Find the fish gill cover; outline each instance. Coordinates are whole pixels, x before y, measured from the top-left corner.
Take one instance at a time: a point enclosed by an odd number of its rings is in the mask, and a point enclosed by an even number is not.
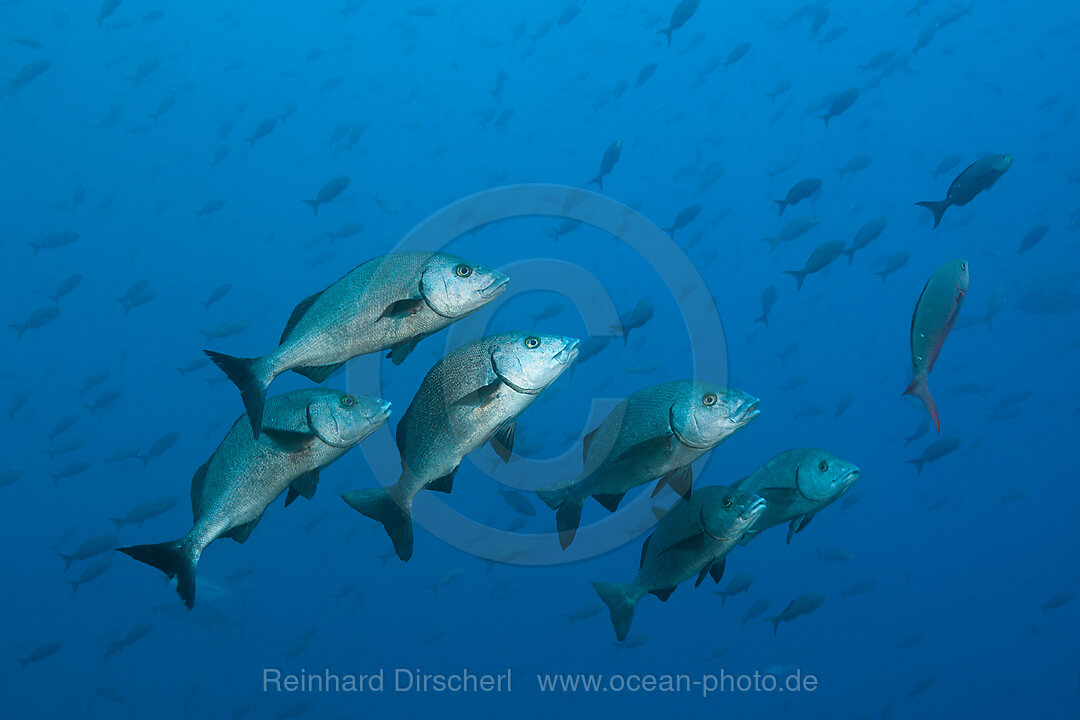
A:
[[[317,0],[311,2],[0,1],[0,49],[5,342],[0,549],[5,557],[0,716],[343,717],[430,713],[538,718],[610,712],[633,718],[675,712],[843,717],[1068,716],[1080,691],[1073,444],[1078,418],[1080,170],[1076,120],[1080,11],[1068,4],[941,0],[756,2],[573,0],[534,3]]]

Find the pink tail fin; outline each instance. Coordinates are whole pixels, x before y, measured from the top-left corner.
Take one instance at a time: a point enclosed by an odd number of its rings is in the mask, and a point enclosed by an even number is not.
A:
[[[940,433],[940,425],[938,413],[933,399],[930,393],[929,388],[925,376],[917,375],[905,391],[904,395],[911,395],[919,399],[923,404],[933,422],[938,433]]]

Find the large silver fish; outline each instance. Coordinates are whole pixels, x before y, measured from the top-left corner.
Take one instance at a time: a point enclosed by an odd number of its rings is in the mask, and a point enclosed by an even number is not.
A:
[[[636,577],[627,584],[592,582],[599,596],[607,604],[618,641],[623,640],[629,631],[636,605],[646,593],[652,593],[665,602],[679,584],[697,575],[696,586],[701,584],[706,575],[711,575],[715,583],[719,583],[724,571],[726,554],[735,546],[744,533],[766,509],[766,501],[752,493],[728,487],[709,486],[698,489],[690,500],[679,501],[661,520],[655,532],[646,539],[643,545],[639,570]]]
[[[390,349],[390,358],[399,365],[421,339],[444,328],[482,307],[503,292],[509,279],[497,270],[470,263],[459,257],[445,253],[409,252],[379,256],[357,267],[332,285],[298,304],[289,319],[277,349],[259,358],[238,358],[207,350],[207,354],[239,388],[255,437],[259,436],[266,392],[272,380],[290,368],[320,384],[349,359],[364,354]]]
[[[563,548],[568,547],[576,533],[585,499],[591,496],[611,512],[615,512],[626,491],[660,477],[654,495],[667,483],[686,499],[690,497],[692,481],[692,463],[758,416],[758,399],[738,390],[725,389],[710,383],[682,380],[649,387],[635,392],[617,406],[601,425],[586,436],[583,443],[584,472],[572,482],[540,489],[537,494],[549,507],[556,510],[556,523]]]
[[[310,499],[318,486],[319,472],[384,424],[390,415],[390,402],[368,396],[355,397],[336,390],[318,388],[297,391],[270,398],[266,404],[264,433],[253,440],[246,415],[239,418],[208,461],[196,471],[192,481],[191,496],[194,525],[184,537],[171,542],[120,548],[121,552],[159,569],[171,578],[177,576],[177,591],[189,609],[194,606],[196,569],[204,548],[218,538],[229,537],[240,543],[245,542],[269,505],[288,488],[287,506],[298,494]]]
[[[450,493],[455,473],[463,458],[489,441],[506,461],[513,449],[516,418],[576,359],[580,341],[568,337],[512,332],[488,337],[463,346],[441,359],[428,373],[398,425],[396,437],[403,471],[397,483],[391,487],[347,492],[342,497],[351,507],[383,524],[399,557],[405,562],[411,557],[413,545],[412,501],[423,488]]]
[[[914,379],[904,393],[920,398],[939,433],[940,425],[937,409],[928,387],[927,378],[934,365],[944,343],[957,318],[969,286],[969,269],[967,260],[960,259],[947,262],[936,270],[927,282],[917,303],[913,315],[910,334],[911,356],[914,374]]]
[[[860,471],[858,467],[819,448],[800,448],[782,452],[735,485],[738,489],[757,494],[767,501],[767,508],[743,537],[743,543],[765,530],[789,522],[787,542],[791,541],[793,535],[806,527],[816,514],[840,497],[859,479]]]

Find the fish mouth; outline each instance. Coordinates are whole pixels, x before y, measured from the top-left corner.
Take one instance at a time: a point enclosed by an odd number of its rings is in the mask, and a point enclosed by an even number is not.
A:
[[[578,356],[580,348],[580,340],[574,339],[566,344],[562,350],[554,356],[554,360],[561,365],[567,365],[573,362]]]
[[[837,484],[841,487],[846,488],[851,486],[860,478],[860,470],[857,468],[846,473],[839,479]]]
[[[485,299],[489,299],[495,297],[503,291],[509,281],[509,277],[502,275],[484,288],[479,291],[480,296]]]
[[[756,519],[767,507],[767,502],[762,498],[759,497],[751,502],[747,509],[741,514],[740,519],[744,521],[750,522]]]
[[[374,423],[382,423],[389,419],[392,413],[392,403],[386,400],[382,400],[374,411],[370,416],[370,420]]]
[[[761,412],[758,408],[759,400],[754,399],[739,407],[734,414],[733,421],[737,427],[743,427],[757,417]]]

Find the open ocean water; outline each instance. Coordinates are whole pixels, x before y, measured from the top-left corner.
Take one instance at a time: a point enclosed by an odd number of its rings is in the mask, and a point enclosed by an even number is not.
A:
[[[122,718],[580,717],[745,716],[819,718],[1074,717],[1080,696],[1075,440],[1079,417],[1080,173],[1077,133],[1080,10],[1074,4],[936,0],[726,2],[687,0],[185,2],[0,0],[0,121],[4,339],[0,551],[6,559],[0,611],[0,717]]]

